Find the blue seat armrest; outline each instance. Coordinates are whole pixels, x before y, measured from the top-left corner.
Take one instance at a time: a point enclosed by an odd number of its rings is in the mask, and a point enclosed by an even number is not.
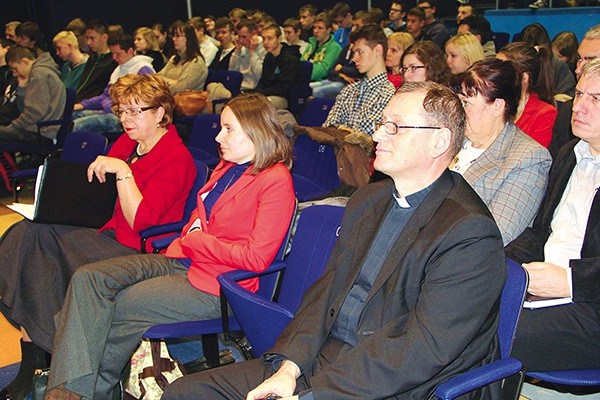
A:
[[[177,233],[170,235],[159,238],[152,241],[151,243],[152,249],[153,247],[153,252],[157,253],[159,251],[167,247],[176,239],[180,236],[180,233]]]
[[[150,238],[169,233],[179,233],[182,229],[185,224],[186,223],[181,221],[172,223],[155,226],[150,227],[143,230],[139,233],[141,241],[141,252],[146,254],[146,243]],[[167,245],[174,239],[172,239],[167,243]],[[154,241],[153,246],[154,248]]]
[[[454,399],[462,395],[502,379],[506,378],[519,372],[522,368],[522,363],[516,359],[510,357],[501,359],[467,372],[455,377],[440,385],[436,388],[435,393],[436,397],[443,400],[447,400]]]
[[[278,272],[286,268],[286,264],[282,261],[277,262],[273,262],[266,270],[258,272],[257,271],[239,270],[235,270],[219,275],[217,278],[220,283],[227,282],[227,283],[236,284],[235,282],[247,279],[254,278],[269,274]]]
[[[60,120],[47,120],[35,122],[38,128],[49,126],[57,125],[61,125],[64,123],[68,122],[69,121],[62,119],[58,119]]]

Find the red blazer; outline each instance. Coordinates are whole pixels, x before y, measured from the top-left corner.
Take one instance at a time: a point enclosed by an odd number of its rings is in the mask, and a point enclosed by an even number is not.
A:
[[[261,271],[267,268],[274,258],[288,229],[295,205],[295,194],[291,176],[287,168],[281,162],[254,175],[245,173],[218,198],[211,211],[210,219],[206,222],[206,213],[201,196],[212,189],[221,176],[235,164],[221,161],[206,184],[198,193],[198,206],[192,213],[190,220],[183,230],[181,237],[174,241],[167,250],[166,256],[176,258],[188,258],[192,260],[188,275],[191,284],[198,289],[219,296],[219,286],[216,278],[220,274],[238,269]],[[258,288],[258,279],[253,279],[241,283],[245,288],[255,292]],[[199,217],[202,229],[187,233],[190,227]]]
[[[539,99],[536,93],[531,92],[522,114],[515,124],[523,131],[543,146],[548,148],[552,137],[552,132],[555,120],[558,112],[557,108]]]
[[[192,157],[180,138],[174,126],[169,124],[167,132],[151,150],[151,151],[130,166],[135,181],[143,197],[135,216],[133,228],[128,225],[123,213],[118,199],[112,217],[100,230],[113,229],[116,233],[116,238],[121,244],[140,250],[140,231],[151,226],[180,221],[183,216],[184,206],[196,175],[196,169]],[[112,147],[108,156],[126,160],[138,144],[123,133]]]

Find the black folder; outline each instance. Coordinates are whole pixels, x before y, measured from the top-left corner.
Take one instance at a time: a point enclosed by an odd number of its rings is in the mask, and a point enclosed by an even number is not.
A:
[[[96,228],[103,226],[113,215],[117,195],[115,174],[106,174],[106,183],[100,183],[95,177],[91,183],[87,181],[87,165],[83,165],[52,158],[47,158],[38,176],[37,187],[35,198],[33,216],[27,215],[19,210],[20,203],[9,207],[35,222],[78,226]]]

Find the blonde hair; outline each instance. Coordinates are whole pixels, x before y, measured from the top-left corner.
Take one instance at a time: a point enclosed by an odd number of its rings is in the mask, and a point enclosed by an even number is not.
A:
[[[73,47],[78,48],[79,45],[78,40],[74,33],[71,31],[62,31],[60,32],[54,36],[53,40],[53,44],[55,45],[60,41],[62,41],[73,46]]]
[[[388,41],[392,41],[393,42],[402,48],[403,51],[407,49],[408,47],[414,43],[414,39],[412,35],[410,33],[406,32],[394,32],[396,33],[392,33],[388,38]]]
[[[175,102],[165,81],[157,74],[147,74],[143,75],[127,74],[118,79],[115,83],[111,85],[109,91],[113,104],[113,110],[117,110],[119,103],[132,102],[138,103],[143,102],[154,108],[162,107],[165,111],[164,115],[159,125],[164,127],[171,123],[174,106]]]
[[[153,33],[152,29],[151,29],[147,27],[140,27],[135,30],[134,35],[134,39],[135,41],[135,36],[140,35],[144,38],[148,45],[148,47],[145,51],[149,50],[160,51],[160,46],[156,38]]]
[[[458,34],[452,37],[446,42],[446,47],[449,44],[453,44],[457,47],[459,54],[467,60],[470,65],[485,58],[483,51],[482,45],[475,35],[471,33],[465,33],[461,34]]]

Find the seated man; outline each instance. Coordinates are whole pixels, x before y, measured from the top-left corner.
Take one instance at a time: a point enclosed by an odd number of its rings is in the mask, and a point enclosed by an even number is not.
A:
[[[323,13],[318,14],[313,25],[313,37],[309,37],[309,44],[302,55],[301,60],[313,62],[313,68],[311,76],[311,81],[321,81],[326,77],[328,72],[334,65],[342,49],[335,41],[331,33],[332,29],[332,20],[328,13]]]
[[[261,34],[263,39],[263,45],[267,53],[264,60],[261,78],[254,90],[266,96],[277,109],[284,109],[288,107],[287,95],[291,88],[301,84],[303,79],[303,70],[299,54],[296,48],[282,42],[281,31],[276,24],[271,24],[264,27]]]
[[[431,40],[431,38],[427,35],[423,29],[425,24],[425,13],[420,9],[416,7],[412,7],[407,13],[407,22],[406,31],[412,35],[415,42],[427,40]]]
[[[313,26],[317,13],[317,8],[311,4],[307,4],[299,8],[298,13],[298,18],[302,27],[302,31],[300,35],[300,39],[308,43],[309,38],[313,36]]]
[[[18,81],[18,87],[16,91],[17,101],[21,113],[6,126],[0,126],[0,144],[31,143],[37,143],[40,139],[36,123],[42,120],[52,120],[59,119],[63,116],[66,100],[66,90],[59,76],[59,72],[56,64],[49,53],[44,53],[37,58],[31,50],[19,45],[13,45],[7,50],[5,58],[7,63]],[[55,140],[59,126],[48,126],[41,128],[42,140]]]
[[[109,28],[107,24],[98,20],[92,20],[87,24],[85,33],[87,40],[87,45],[91,53],[90,57],[82,73],[78,87],[76,100],[79,102],[101,94],[108,83],[112,73],[117,66],[117,64],[113,59],[109,48],[107,44],[109,35]]]
[[[288,399],[338,399],[429,398],[436,386],[451,377],[495,360],[499,351],[496,336],[499,298],[506,275],[506,265],[499,231],[489,211],[462,177],[448,170],[448,165],[460,147],[465,125],[465,114],[459,99],[447,88],[432,82],[404,84],[385,109],[374,138],[379,143],[374,167],[392,178],[362,187],[349,200],[337,242],[323,276],[307,291],[296,315],[270,350],[258,359],[185,376],[166,388],[163,399],[263,399],[272,394]],[[483,389],[472,398],[490,398],[499,388],[495,385]]]
[[[80,52],[78,40],[74,33],[70,31],[61,31],[54,37],[53,42],[56,52],[59,58],[64,61],[61,71],[61,79],[66,87],[76,90],[79,84],[81,76],[84,70],[90,55]]]
[[[213,41],[210,36],[205,33],[206,25],[201,17],[192,17],[188,22],[194,28],[198,41],[200,51],[204,59],[206,65],[210,65],[213,61],[218,51],[218,48]]]
[[[102,94],[75,104],[73,117],[74,121],[73,131],[110,132],[122,131],[120,118],[113,113],[112,106],[112,102],[109,92],[111,84],[115,82],[122,76],[129,74],[136,74],[141,75],[155,72],[152,65],[152,58],[144,55],[134,55],[134,44],[133,37],[128,34],[124,34],[110,37],[108,44],[113,57],[118,64],[117,68],[112,73],[108,84]]]
[[[423,30],[441,49],[445,49],[445,43],[448,39],[450,35],[442,20],[437,18],[436,19],[437,7],[437,0],[418,0],[418,8],[422,10],[425,14],[425,23]]]
[[[255,88],[262,74],[263,62],[266,55],[266,52],[262,44],[262,38],[257,34],[256,25],[253,20],[243,19],[236,26],[236,31],[237,35],[234,41],[235,47],[230,59],[229,70],[237,71],[243,74],[243,78],[241,86],[241,90],[247,90]]]
[[[18,80],[13,74],[6,62],[5,55],[10,47],[15,43],[11,40],[0,38],[0,125],[7,125],[20,115],[20,111],[17,102],[17,97],[16,93],[18,88]]]
[[[391,32],[390,34],[394,32],[402,32],[406,31],[406,24],[405,20],[406,14],[406,6],[402,0],[398,0],[396,1],[392,1],[388,15],[390,23],[387,27]]]
[[[471,33],[476,36],[482,45],[484,54],[486,58],[494,58],[496,55],[496,50],[494,41],[492,39],[492,33],[490,23],[485,17],[477,15],[467,16],[459,22],[458,29],[459,34]],[[465,6],[470,5],[466,4]]]
[[[229,70],[229,65],[231,56],[235,48],[234,41],[233,43],[235,32],[234,26],[227,17],[220,17],[215,22],[215,30],[216,38],[219,42],[220,45],[216,54],[212,62],[209,66],[209,69],[219,71]]]
[[[348,37],[352,29],[352,25],[353,17],[350,6],[346,3],[342,2],[339,2],[334,5],[331,12],[331,16],[338,27],[334,32],[334,39],[340,46],[342,49],[348,45]]]
[[[506,248],[506,255],[523,264],[529,275],[528,292],[536,296],[549,297],[571,297],[574,303],[554,307],[522,311],[511,355],[522,361],[526,371],[546,371],[572,369],[600,368],[600,245],[600,221],[598,214],[600,206],[600,110],[598,103],[600,88],[600,59],[596,59],[585,66],[576,88],[573,106],[572,127],[574,135],[579,139],[571,141],[560,150],[550,172],[547,193],[532,227],[526,230]]]
[[[349,38],[354,55],[353,60],[359,72],[365,76],[359,81],[343,88],[338,96],[323,125],[324,127],[331,126],[345,126],[370,135],[374,132],[372,121],[378,118],[386,105],[392,97],[395,91],[393,84],[387,78],[387,71],[385,65],[385,60],[387,49],[387,38],[379,26],[368,24],[352,32]]]
[[[303,54],[304,51],[308,45],[308,43],[300,38],[300,35],[302,31],[302,27],[299,20],[293,18],[289,18],[284,21],[283,26],[286,41],[290,46],[294,46],[298,48],[299,54]]]

